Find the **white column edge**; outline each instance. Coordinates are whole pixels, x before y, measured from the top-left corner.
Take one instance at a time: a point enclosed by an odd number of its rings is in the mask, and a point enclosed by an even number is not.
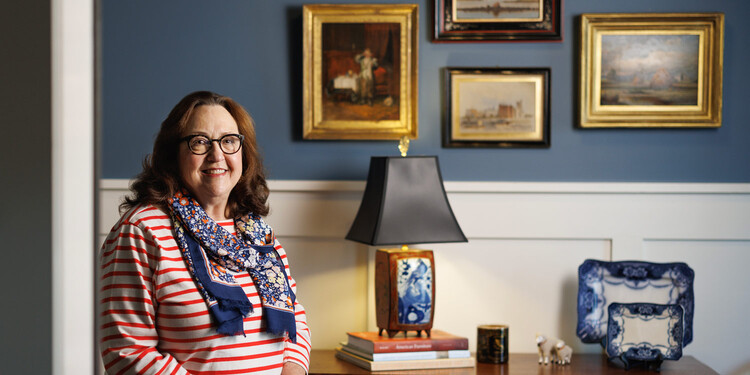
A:
[[[52,373],[56,375],[94,374],[94,326],[93,299],[95,245],[94,240],[94,175],[94,2],[90,0],[51,0],[51,13],[52,125],[52,314]]]

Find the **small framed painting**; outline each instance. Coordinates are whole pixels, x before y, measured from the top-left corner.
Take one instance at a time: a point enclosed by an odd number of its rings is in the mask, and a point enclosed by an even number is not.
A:
[[[445,68],[446,91],[443,142],[443,147],[550,147],[549,117],[550,105],[550,68]]]
[[[562,0],[435,0],[434,42],[500,42],[523,41],[562,41],[562,36],[561,16],[562,12]]]
[[[721,127],[724,15],[720,13],[661,14],[582,14],[581,19],[580,89],[580,126],[584,128],[623,127]]]
[[[414,4],[364,5],[355,4],[339,5],[321,5],[303,5],[303,137],[307,139],[366,140],[395,140],[407,135],[411,139],[417,138],[417,86],[418,6]]]

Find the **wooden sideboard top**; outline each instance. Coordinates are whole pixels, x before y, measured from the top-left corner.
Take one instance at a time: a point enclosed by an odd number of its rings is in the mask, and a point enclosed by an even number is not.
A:
[[[397,371],[379,371],[373,373],[381,375],[392,374],[404,375],[408,374],[465,375],[533,375],[556,374],[576,375],[584,374],[659,375],[698,375],[719,374],[709,367],[691,356],[685,356],[677,361],[664,361],[659,372],[648,370],[642,367],[634,367],[627,371],[622,367],[608,361],[604,354],[574,354],[571,365],[539,365],[537,355],[526,353],[511,353],[508,363],[496,365],[479,363],[473,368],[462,368]],[[335,358],[335,350],[312,350],[311,357],[310,374],[370,374],[370,372],[347,362]]]

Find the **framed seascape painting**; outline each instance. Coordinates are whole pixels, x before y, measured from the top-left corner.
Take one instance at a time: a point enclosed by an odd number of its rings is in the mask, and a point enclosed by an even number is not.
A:
[[[373,140],[392,140],[406,136],[412,139],[417,138],[417,84],[418,6],[413,4],[390,4],[386,5],[303,5],[303,135],[304,139]]]
[[[549,120],[550,103],[550,68],[445,68],[446,91],[445,98],[446,113],[444,118],[443,147],[550,147]]]
[[[720,13],[697,13],[685,14],[669,13],[665,14],[582,14],[581,19],[580,92],[580,126],[586,128],[609,127],[721,127],[724,15]]]
[[[479,41],[490,42],[517,41],[562,41],[562,35],[562,0],[435,0],[434,42],[475,42]]]

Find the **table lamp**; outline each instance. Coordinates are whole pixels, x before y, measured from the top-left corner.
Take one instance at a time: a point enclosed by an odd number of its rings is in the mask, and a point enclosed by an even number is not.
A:
[[[375,297],[378,332],[381,336],[385,330],[390,338],[401,332],[416,331],[419,336],[423,330],[429,338],[432,327],[435,307],[435,268],[433,251],[409,249],[407,245],[429,243],[468,242],[456,220],[446,196],[436,156],[412,156],[408,157],[372,157],[365,190],[361,204],[346,239],[374,246],[399,245],[398,248],[377,249],[375,265]]]

